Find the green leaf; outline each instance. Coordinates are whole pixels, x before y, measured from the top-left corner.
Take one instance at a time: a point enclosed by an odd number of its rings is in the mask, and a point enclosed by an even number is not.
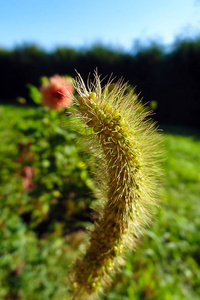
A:
[[[29,90],[29,95],[32,100],[37,104],[41,104],[41,99],[42,97],[40,92],[36,87],[31,84],[28,84],[26,85]]]
[[[43,85],[44,84],[48,84],[49,82],[49,81],[48,77],[44,76],[40,78],[41,84]]]

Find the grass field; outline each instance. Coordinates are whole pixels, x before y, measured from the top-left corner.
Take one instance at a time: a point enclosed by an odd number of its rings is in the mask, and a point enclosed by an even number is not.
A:
[[[100,299],[127,300],[165,300],[200,299],[200,135],[194,130],[184,128],[168,127],[163,126],[164,144],[166,152],[166,160],[164,166],[164,183],[158,192],[160,196],[160,207],[156,210],[154,221],[150,227],[145,230],[143,239],[139,242],[137,251],[128,253],[126,264],[121,273],[114,277],[114,283],[110,290]],[[19,130],[19,122],[22,122],[20,128],[26,127],[26,121],[35,124],[41,121],[34,119],[34,108],[7,106],[0,106],[0,138],[1,142],[0,155],[0,163],[1,167],[0,184],[1,188],[0,195],[0,230],[0,299],[64,300],[69,298],[66,280],[69,275],[69,269],[72,261],[79,253],[79,245],[85,238],[85,234],[80,231],[67,236],[60,233],[59,221],[53,234],[47,234],[41,238],[37,234],[32,224],[25,221],[21,216],[22,205],[31,207],[29,194],[21,191],[21,178],[16,167],[16,159],[18,152],[17,144],[21,138],[26,140],[27,136],[23,137]],[[81,167],[83,179],[86,171]],[[68,164],[75,154],[69,157]],[[40,144],[44,147],[44,142]]]

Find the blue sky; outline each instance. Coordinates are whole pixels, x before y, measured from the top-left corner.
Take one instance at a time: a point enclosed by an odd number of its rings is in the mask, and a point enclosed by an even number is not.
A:
[[[147,43],[151,41],[156,41],[162,44],[171,44],[175,39],[179,38],[200,36],[200,0],[97,0],[39,0],[0,0],[0,47],[8,48],[26,43],[35,43],[47,50],[51,50],[58,46],[65,46],[83,48],[98,43],[123,49],[127,51],[131,51],[136,40],[138,40],[143,44]]]

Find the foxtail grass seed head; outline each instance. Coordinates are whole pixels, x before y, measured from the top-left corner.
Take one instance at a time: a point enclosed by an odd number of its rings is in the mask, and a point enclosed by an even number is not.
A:
[[[160,174],[158,164],[160,156],[159,143],[160,138],[152,122],[148,120],[149,114],[139,101],[133,91],[127,93],[127,84],[123,84],[122,80],[115,84],[110,81],[102,88],[100,78],[95,71],[94,80],[87,89],[79,73],[75,83],[75,88],[79,96],[74,99],[75,115],[84,125],[86,131],[88,148],[95,157],[95,172],[94,177],[99,191],[98,193],[101,204],[98,210],[100,217],[95,223],[85,255],[74,263],[72,278],[72,287],[74,291],[74,299],[92,299],[98,296],[98,292],[111,282],[109,274],[123,264],[122,254],[129,249],[135,249],[137,240],[140,236],[144,226],[150,222],[150,212],[151,206],[156,204],[158,181]]]

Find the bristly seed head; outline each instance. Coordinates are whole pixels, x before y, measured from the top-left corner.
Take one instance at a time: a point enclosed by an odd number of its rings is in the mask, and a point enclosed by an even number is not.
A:
[[[125,248],[135,247],[136,239],[141,234],[141,230],[149,221],[149,205],[155,203],[157,180],[160,175],[160,170],[157,166],[158,160],[160,153],[158,149],[159,140],[156,132],[151,123],[147,121],[148,114],[138,100],[133,91],[126,94],[127,84],[122,84],[122,80],[114,85],[110,82],[102,89],[99,75],[95,72],[95,81],[91,85],[88,91],[79,73],[75,84],[75,88],[79,95],[75,100],[76,106],[75,115],[85,124],[85,128],[90,131],[90,135],[85,139],[93,155],[97,153],[95,169],[96,170],[95,177],[99,189],[100,199],[104,204],[98,210],[101,217],[95,224],[86,253],[82,260],[78,260],[74,268],[73,280],[75,288],[75,299],[82,299],[83,294],[88,295],[93,295],[98,289],[106,284],[110,281],[109,272],[123,262],[121,255]]]

